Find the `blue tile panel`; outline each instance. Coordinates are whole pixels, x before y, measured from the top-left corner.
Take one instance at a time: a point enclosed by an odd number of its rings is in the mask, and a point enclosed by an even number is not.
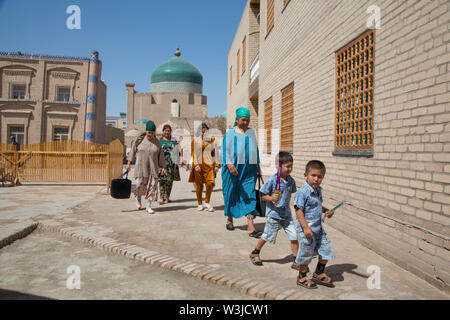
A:
[[[85,135],[85,140],[92,141],[94,140],[94,133],[92,132],[86,132]]]
[[[97,82],[97,75],[89,75],[88,82],[93,82],[93,83]]]
[[[95,120],[96,116],[96,115],[95,113],[87,112],[86,115],[86,120]]]
[[[96,95],[92,94],[88,94],[87,101],[87,103],[95,104],[96,102]]]

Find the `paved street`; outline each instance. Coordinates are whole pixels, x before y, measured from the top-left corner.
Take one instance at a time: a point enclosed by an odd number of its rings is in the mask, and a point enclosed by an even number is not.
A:
[[[220,174],[211,201],[217,210],[213,212],[197,211],[193,186],[187,183],[187,173],[182,169],[182,182],[175,182],[171,203],[155,207],[156,214],[150,215],[143,210],[137,211],[133,198],[124,200],[113,199],[108,195],[94,193],[101,188],[93,186],[85,187],[77,186],[45,187],[27,186],[0,189],[2,196],[0,204],[2,232],[7,232],[8,226],[29,221],[38,221],[43,224],[88,235],[107,237],[121,243],[131,244],[172,257],[211,267],[218,271],[241,277],[235,288],[241,284],[250,292],[264,291],[276,294],[285,292],[288,299],[449,299],[449,296],[412,274],[404,270],[327,225],[326,230],[333,244],[337,258],[329,263],[327,273],[335,280],[336,288],[321,287],[313,291],[295,286],[296,271],[290,269],[291,254],[289,244],[282,230],[279,234],[276,245],[266,244],[261,255],[264,266],[258,267],[251,264],[248,255],[256,243],[256,239],[247,236],[245,219],[235,220],[236,230],[231,232],[225,229]],[[28,237],[0,250],[0,264],[2,271],[6,267],[11,268],[9,273],[0,272],[0,284],[3,289],[14,290],[24,289],[22,278],[27,274],[34,278],[36,270],[30,264],[29,268],[17,259],[12,258],[21,245],[29,248],[29,256],[38,255],[40,248],[50,248],[54,259],[62,259],[50,264],[64,266],[68,264],[67,256],[76,257],[76,251],[82,259],[93,259],[89,264],[95,271],[95,265],[102,263],[101,272],[113,274],[124,286],[112,286],[106,276],[94,285],[103,287],[97,296],[88,292],[77,293],[84,299],[106,297],[142,299],[151,298],[146,288],[155,279],[150,276],[147,284],[138,280],[147,268],[156,267],[145,265],[141,266],[120,256],[105,256],[105,251],[72,241],[68,242],[46,232],[36,231]],[[61,293],[62,278],[67,276],[64,272],[53,276],[53,288],[35,281],[27,293],[58,298],[71,298],[75,295]],[[381,272],[381,289],[369,289],[367,285],[369,266],[378,266]],[[190,287],[189,281],[202,282],[188,275],[176,274],[174,279],[179,286]],[[119,289],[128,285],[141,287],[134,295]],[[243,298],[237,290],[222,294],[224,299],[230,294],[237,299]],[[172,291],[182,300],[187,291],[180,288]],[[265,218],[257,218],[256,225],[259,230],[263,230]],[[155,295],[161,299],[173,297],[167,292],[167,296]],[[58,244],[53,250],[49,244],[53,241]],[[207,284],[218,289],[228,289],[220,286]],[[315,268],[316,258],[311,265],[311,269]],[[49,268],[49,274],[57,270]],[[111,262],[104,264],[105,258]]]
[[[65,239],[52,234],[36,231],[24,239],[20,240],[0,250],[0,299],[153,299],[218,299],[223,300],[246,299],[256,299],[224,287],[220,287],[174,272],[135,261],[131,261],[122,257],[104,253],[95,248],[87,247],[78,242]],[[80,289],[68,289],[66,283],[71,274],[66,272],[69,266],[76,266],[80,268]]]

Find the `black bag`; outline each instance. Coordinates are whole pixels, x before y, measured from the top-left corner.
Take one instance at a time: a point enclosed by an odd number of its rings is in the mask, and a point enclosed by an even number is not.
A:
[[[258,189],[256,189],[256,211],[258,211],[260,217],[265,217],[266,209],[266,201],[262,199],[263,194],[260,192],[261,186],[261,180],[263,185],[264,183],[262,176],[258,175],[257,177],[258,185]]]
[[[115,198],[116,199],[126,199],[130,198],[131,192],[131,184],[132,186],[131,180],[128,179],[128,171],[126,171],[121,177],[125,176],[125,178],[112,179],[111,183],[110,192],[111,197]]]

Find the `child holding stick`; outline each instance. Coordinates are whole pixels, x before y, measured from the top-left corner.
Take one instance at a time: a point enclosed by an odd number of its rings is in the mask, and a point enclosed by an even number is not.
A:
[[[331,243],[322,227],[322,212],[330,219],[334,213],[322,206],[322,190],[320,186],[325,175],[326,169],[324,164],[320,161],[316,160],[312,160],[307,163],[304,175],[306,180],[303,186],[297,192],[294,198],[294,207],[296,211],[298,238],[300,242],[300,247],[295,262],[300,265],[299,274],[296,281],[298,285],[309,289],[313,289],[317,288],[316,283],[330,287],[334,287],[331,278],[324,273],[325,267],[328,260],[334,258],[334,252]],[[311,279],[307,279],[308,266],[311,261],[314,254],[319,254],[319,260],[315,271]]]
[[[288,239],[291,243],[291,248],[294,257],[294,261],[291,266],[294,269],[299,270],[299,265],[295,263],[295,260],[299,245],[295,228],[292,218],[290,207],[290,202],[291,194],[296,192],[296,184],[294,179],[290,176],[293,166],[293,157],[287,152],[280,151],[278,157],[279,171],[268,179],[261,188],[259,192],[263,193],[262,199],[268,202],[266,208],[266,215],[267,219],[264,231],[255,248],[250,254],[250,258],[253,264],[261,266],[260,251],[267,241],[268,242],[275,244],[277,233],[282,227],[286,233]]]

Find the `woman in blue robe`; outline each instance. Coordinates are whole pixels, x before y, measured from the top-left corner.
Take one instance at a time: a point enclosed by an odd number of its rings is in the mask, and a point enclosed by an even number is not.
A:
[[[255,187],[257,175],[261,172],[259,164],[260,162],[255,131],[248,127],[250,119],[250,113],[247,108],[241,107],[236,110],[236,121],[233,127],[227,131],[223,139],[222,148],[223,148],[222,157],[223,164],[222,171],[222,183],[224,202],[224,212],[227,217],[227,222],[226,226],[227,230],[234,230],[233,222],[233,218],[239,218],[246,216],[248,220],[248,226],[247,231],[250,237],[261,237],[261,233],[255,229],[253,221],[255,216],[260,214],[256,210],[256,192]]]

